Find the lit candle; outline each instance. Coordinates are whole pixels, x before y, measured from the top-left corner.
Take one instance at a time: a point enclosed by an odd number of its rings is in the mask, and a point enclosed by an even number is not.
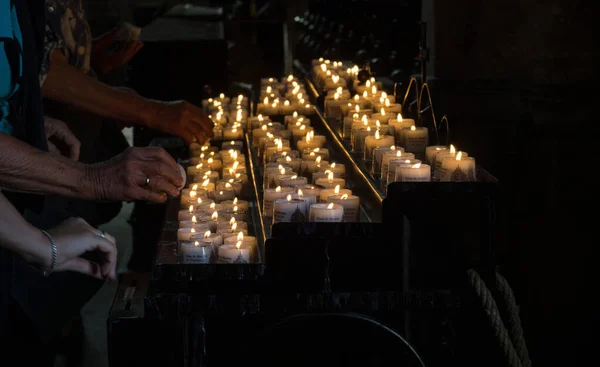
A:
[[[247,212],[249,209],[249,205],[248,201],[244,200],[239,200],[237,197],[232,200],[230,200],[222,202],[222,204],[228,206],[232,207],[237,206],[240,210],[245,211]]]
[[[365,128],[363,127],[356,129],[353,128],[353,132],[352,147],[354,152],[359,153],[364,153],[365,149],[365,144],[367,136],[375,135],[376,129],[372,129],[370,125]]]
[[[208,202],[198,205],[196,208],[197,212],[202,215],[203,215],[203,217],[209,216],[216,211],[222,210],[225,207],[221,204],[216,204],[213,200],[209,200],[212,202]],[[210,218],[203,218],[206,220],[210,220]]]
[[[431,167],[426,164],[417,163],[412,165],[401,165],[396,168],[396,172],[395,179],[396,182],[427,182],[431,181]]]
[[[232,208],[224,209],[220,211],[219,212],[219,217],[222,218],[227,221],[231,220],[233,218],[240,221],[246,221],[247,217],[247,212],[243,210],[239,209],[239,207],[235,206]]]
[[[373,158],[373,172],[377,174],[381,173],[382,160],[384,155],[385,154],[391,151],[392,153],[389,154],[394,154],[394,152],[398,149],[404,151],[404,148],[398,147],[394,145],[393,145],[389,147],[382,147],[376,148],[374,149]]]
[[[222,180],[218,182],[216,188],[215,192],[224,190],[225,191],[229,191],[233,190],[234,191],[236,196],[240,196],[241,195],[241,191],[243,186],[241,182],[236,182],[236,180],[234,179],[230,179],[228,180]]]
[[[375,134],[371,136],[367,136],[365,139],[365,159],[373,159],[374,149],[380,147],[390,147],[394,145],[395,141],[394,136],[385,135],[381,135],[379,130],[376,130]]]
[[[442,151],[446,151],[450,149],[446,146],[441,146],[438,145],[434,146],[430,146],[426,148],[426,158],[428,163],[431,164],[433,163],[434,156],[438,153]]]
[[[314,222],[342,222],[344,214],[344,210],[342,206],[338,204],[330,203],[329,204],[321,203],[311,205],[310,210],[309,221]]]
[[[447,182],[476,182],[476,165],[475,158],[463,156],[462,152],[458,152],[455,157],[447,157],[442,160],[440,176],[440,181]]]
[[[397,119],[397,117],[396,113],[386,111],[384,108],[381,108],[379,113],[372,114],[372,118],[378,120],[383,124],[388,124],[388,121]]]
[[[248,247],[243,245],[241,241],[239,241],[234,245],[224,245],[219,248],[219,263],[230,264],[238,263],[246,264],[250,264],[250,257],[251,249]]]
[[[299,188],[297,189],[297,193],[293,194],[293,197],[299,200],[301,200],[305,202],[305,218],[308,219],[309,214],[310,206],[317,203],[317,197],[320,193],[320,189],[316,189],[316,186],[315,189],[311,190],[305,194],[303,190]],[[306,186],[311,186],[309,185],[303,185]]]
[[[181,207],[184,208],[188,208],[189,206],[189,201],[194,200],[198,198],[206,198],[208,191],[202,188],[197,188],[195,189],[185,189],[181,191],[180,202]]]
[[[338,185],[334,188],[330,188],[322,189],[319,194],[319,200],[324,203],[327,202],[327,198],[330,196],[341,195],[348,195],[348,196],[352,195],[352,191],[348,189],[345,189]]]
[[[235,236],[231,236],[224,239],[224,243],[225,245],[230,244],[230,245],[235,244],[238,242],[242,242],[243,246],[246,246],[251,249],[257,249],[258,247],[258,242],[256,237],[250,236],[245,235],[242,231]]]
[[[232,138],[233,139],[228,139],[222,143],[221,148],[223,151],[227,151],[227,152],[232,149],[240,151],[243,150],[243,141]],[[242,140],[243,138],[243,133],[241,138]]]
[[[336,186],[340,186],[340,188],[345,188],[346,183],[344,179],[342,178],[338,178],[334,177],[334,173],[333,172],[329,172],[328,177],[324,178],[320,178],[315,181],[316,186],[321,186],[327,189],[328,188],[335,188]]]
[[[429,144],[429,130],[425,127],[418,127],[412,126],[409,128],[403,129],[402,131],[405,150],[408,152],[417,153],[423,153],[426,149]]]
[[[223,139],[226,140],[233,140],[242,139],[244,136],[244,131],[242,128],[238,128],[234,127],[230,128],[227,127],[223,129]]]
[[[300,172],[302,160],[299,158],[293,158],[289,156],[287,156],[283,158],[278,158],[275,163],[281,164],[285,164],[289,165],[291,169],[295,172]]]
[[[231,218],[229,222],[222,222],[218,224],[217,229],[217,233],[219,233],[219,230],[226,229],[242,229],[247,230],[248,228],[247,222],[242,221],[238,221],[234,218]]]
[[[199,241],[187,242],[181,242],[181,259],[184,264],[210,264],[213,254],[213,246],[209,243],[200,243]]]
[[[412,153],[408,153],[404,152],[403,148],[397,146],[396,149],[392,151],[386,152],[384,153],[382,158],[381,173],[381,178],[386,182],[389,170],[389,162],[394,159],[415,159],[415,155]]]
[[[317,156],[315,160],[313,161],[309,160],[305,160],[303,159],[301,166],[301,174],[309,177],[309,179],[310,179],[312,175],[321,165],[325,166],[329,165],[329,162],[322,160],[320,156]]]
[[[306,201],[299,199],[294,199],[290,193],[283,199],[279,199],[274,202],[273,223],[288,222],[304,222],[306,219]]]
[[[303,151],[302,152],[302,159],[307,160],[316,160],[316,156],[320,156],[323,161],[328,161],[330,156],[329,149],[325,148],[316,148],[312,149],[307,149]]]
[[[414,159],[406,159],[404,156],[403,158],[390,160],[387,178],[387,185],[395,181],[397,169],[401,166],[410,167],[417,164],[422,163],[420,160]]]
[[[332,172],[342,178],[345,178],[346,173],[346,169],[345,165],[334,162],[333,163],[326,165],[321,164],[321,165],[318,169],[319,172],[323,172],[328,171]]]
[[[297,175],[292,175],[294,176],[280,178],[279,183],[281,187],[293,187],[305,185],[309,182],[308,181],[306,177],[302,177]]]
[[[442,161],[446,158],[450,157],[454,158],[457,153],[456,149],[454,145],[450,145],[450,150],[443,150],[435,153],[433,156],[434,177],[437,179],[441,178],[440,174],[442,167]],[[461,152],[461,157],[468,157],[468,153],[464,151]]]
[[[191,228],[179,228],[177,233],[178,235],[178,241],[181,242],[185,241],[189,241],[191,240],[191,236],[196,234],[205,232],[209,227],[205,224],[203,223]]]
[[[296,143],[301,140],[305,138],[306,135],[310,132],[314,132],[313,128],[309,126],[302,125],[300,127],[292,129],[292,131],[293,141]]]
[[[193,216],[194,216],[196,211],[194,206],[193,204],[188,207],[188,209],[183,210],[179,210],[178,215],[178,220],[179,222],[183,221],[187,221],[191,220]]]
[[[210,231],[205,231],[207,232],[191,235],[191,241],[197,241],[201,243],[210,244],[213,248],[215,254],[219,247],[224,244],[224,240],[222,234],[213,233]]]
[[[401,114],[398,114],[396,119],[390,120],[389,119],[388,124],[394,127],[395,133],[396,145],[404,145],[402,140],[401,139],[401,132],[406,128],[410,128],[411,126],[415,126],[415,122],[414,119],[404,119]]]
[[[220,203],[224,201],[231,200],[233,200],[236,196],[236,192],[232,189],[228,189],[230,190],[216,190],[211,193],[211,197],[216,203]]]
[[[298,141],[297,143],[297,147],[299,151],[303,151],[306,149],[312,149],[319,148],[323,147],[324,143],[321,139],[317,140],[313,139],[314,135],[314,131],[312,131],[305,135],[304,139]]]
[[[327,197],[327,203],[332,203],[337,204],[343,207],[344,214],[343,217],[343,222],[360,222],[360,200],[358,196],[345,194],[343,195],[335,195]]]
[[[235,223],[229,227],[217,228],[217,234],[220,234],[224,239],[236,236],[241,232],[244,236],[248,235],[247,225],[244,229],[241,225],[239,229],[237,224],[242,224],[242,222],[237,222]]]
[[[280,114],[285,115],[291,115],[297,110],[298,106],[295,104],[290,103],[289,99],[288,101],[287,99],[280,108]]]
[[[289,194],[294,192],[294,189],[289,187],[279,187],[275,188],[269,188],[264,191],[263,204],[263,215],[266,217],[272,217],[273,213],[273,208],[274,202],[278,199],[284,198]]]

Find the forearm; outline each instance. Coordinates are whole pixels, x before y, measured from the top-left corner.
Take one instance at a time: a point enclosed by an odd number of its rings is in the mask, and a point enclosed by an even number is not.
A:
[[[137,95],[111,87],[95,79],[84,74],[74,67],[68,64],[64,56],[56,49],[51,56],[51,67],[42,89],[44,97],[53,100],[58,101],[97,115],[116,119],[133,124],[146,125],[155,113],[153,111],[155,103]]]
[[[12,191],[42,194],[49,194],[87,199],[93,199],[96,194],[94,181],[97,180],[91,167],[70,159],[38,150],[6,134],[0,133],[0,188]]]
[[[51,246],[44,247],[44,243],[49,243],[46,237],[37,229],[27,222],[7,199],[0,192],[0,211],[2,214],[0,217],[0,247],[17,254],[24,258],[27,262],[43,266],[48,266],[45,259],[50,257],[51,253]]]

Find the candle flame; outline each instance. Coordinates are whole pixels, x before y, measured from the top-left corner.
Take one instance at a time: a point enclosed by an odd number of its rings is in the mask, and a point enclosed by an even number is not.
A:
[[[299,197],[303,197],[303,191],[300,189],[298,189],[298,195]]]
[[[277,186],[275,190],[275,192],[279,193],[280,191],[281,193],[281,187],[279,186]]]
[[[291,194],[288,194],[286,197],[286,199],[289,203],[292,199],[292,198]]]
[[[283,168],[280,169],[280,174],[283,175],[286,173],[286,170]]]
[[[325,64],[321,64],[320,66],[322,71],[325,72],[327,70],[327,66]]]
[[[193,233],[195,233],[197,231],[193,228],[191,228],[190,232]]]
[[[211,219],[214,221],[217,221],[218,219],[218,212],[216,211],[211,215]]]
[[[368,96],[368,92],[365,90],[363,93],[363,98],[367,98]]]
[[[380,121],[378,120],[376,120],[376,126],[379,130],[379,128],[381,125]]]
[[[197,194],[197,192],[195,191],[191,191],[190,194],[190,198],[194,198]]]
[[[321,156],[318,156],[315,161],[317,165],[321,163],[322,159]]]
[[[365,125],[368,125],[368,119],[366,115],[363,115],[361,119]]]
[[[239,240],[236,244],[236,248],[239,249],[241,248],[242,244],[241,240],[240,242]]]
[[[209,103],[212,103],[213,101],[212,97],[211,99],[210,97],[208,100]]]
[[[287,100],[284,102],[284,106],[289,106],[290,104],[289,100]]]
[[[297,118],[298,116],[298,115],[297,111],[294,111],[293,114],[293,118]]]
[[[209,179],[205,180],[202,184],[202,186],[208,186],[210,182],[210,180]]]
[[[402,155],[402,151],[400,150],[399,149],[396,153],[396,157],[401,157]]]
[[[235,217],[232,217],[229,222],[231,226],[232,225],[237,222],[236,221]]]
[[[219,97],[221,98],[219,99],[224,99],[225,97],[224,93],[221,93]]]
[[[415,168],[416,169],[421,167],[421,163],[418,163],[414,165],[410,168]]]
[[[290,74],[287,79],[288,82],[291,82],[294,78],[295,77],[291,74]]]
[[[231,231],[233,232],[237,230],[237,226],[238,226],[237,222],[235,222],[231,224]],[[234,219],[236,218],[231,218]]]
[[[369,79],[366,83],[366,87],[369,88],[371,87],[371,82]]]
[[[331,163],[330,167],[333,168],[335,168],[336,164],[335,162],[333,163]]]
[[[336,185],[335,190],[334,188],[334,193],[337,194],[341,193],[340,192],[340,185]]]
[[[305,108],[309,108],[312,106],[310,104],[306,104],[305,107]]]
[[[237,236],[237,240],[239,241],[243,241],[244,237],[244,236],[243,232],[240,231]]]
[[[233,208],[233,212],[236,213],[237,213],[239,209],[238,206],[234,206]]]
[[[347,200],[349,198],[348,194],[343,194],[345,195],[342,195],[340,199],[343,200]]]
[[[268,105],[269,103],[269,98],[267,97],[265,97],[263,101],[264,105]]]
[[[192,223],[196,224],[197,223],[197,219],[195,215],[191,218]]]
[[[383,116],[386,114],[384,108],[382,107],[380,111],[380,114]]]
[[[374,96],[377,92],[377,87],[375,86],[374,85],[371,89],[371,92]]]
[[[259,121],[263,121],[264,119],[262,114],[259,114],[257,117]],[[268,102],[268,98],[266,98],[267,100]]]
[[[339,94],[336,92],[334,95],[334,100],[338,100],[339,98]]]
[[[371,127],[369,125],[367,128],[368,133],[369,132],[371,131]]]
[[[375,135],[375,139],[381,139],[380,132],[379,134],[379,129],[377,129]]]
[[[450,147],[450,152],[451,154],[455,154],[456,153],[456,149],[455,149],[454,145],[451,144]]]
[[[405,164],[410,164],[411,162],[410,158],[409,160],[408,158],[406,161],[405,159]]]
[[[226,188],[232,188],[232,186],[228,181],[225,185]]]
[[[401,114],[399,113],[397,117],[397,121],[400,122],[404,121],[403,120],[403,118]]]
[[[327,207],[328,210],[330,210],[334,208],[334,203],[330,203]]]
[[[189,212],[190,214],[193,213],[194,209],[194,207],[195,206],[191,205],[189,207]]]
[[[459,161],[462,159],[462,151],[459,151],[456,155],[456,160]]]
[[[211,234],[211,231],[206,231],[204,234],[204,238],[210,238]]]
[[[266,91],[268,94],[272,93],[272,88],[271,86],[267,86]]]
[[[216,202],[215,204],[214,202],[210,204],[209,207],[210,209],[214,210],[216,207]]]
[[[202,204],[203,201],[202,198],[199,197],[197,200],[198,205],[199,204]]]
[[[360,117],[358,113],[354,113],[352,117],[354,118],[352,119],[359,119]]]
[[[416,131],[416,128],[413,124],[410,129],[412,131]]]

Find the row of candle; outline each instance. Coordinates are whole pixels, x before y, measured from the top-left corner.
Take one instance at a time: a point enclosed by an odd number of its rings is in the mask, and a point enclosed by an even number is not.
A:
[[[202,101],[202,105],[213,121],[216,140],[227,139],[222,141],[219,149],[209,142],[203,145],[191,144],[189,164],[186,170],[189,184],[182,192],[180,198],[181,209],[178,214],[179,225],[178,232],[179,252],[182,262],[187,264],[230,263],[250,263],[258,261],[258,242],[256,237],[249,235],[247,219],[250,203],[243,198],[249,181],[247,169],[247,158],[243,153],[245,133],[248,123],[248,98],[241,95],[232,99],[222,94],[218,97]]]
[[[316,134],[311,122],[311,117],[315,112],[314,106],[305,103],[306,88],[294,75],[283,78],[262,78],[260,94],[264,102],[258,104],[257,115],[250,123],[253,149],[257,151],[263,174],[263,216],[273,219],[273,223],[310,221],[315,222],[355,222],[359,220],[360,199],[346,187],[345,166],[334,162],[329,162],[330,156],[325,136]],[[280,103],[269,104],[267,98],[276,98],[283,95],[290,106],[310,106],[309,110],[301,109],[295,110],[275,107]]]
[[[396,102],[395,97],[381,90],[382,85],[373,77],[361,84],[357,77],[357,67],[348,68],[341,62],[320,59],[312,61],[314,80],[318,87],[325,92],[325,113],[328,119],[339,120],[342,124],[342,137],[349,140],[352,151],[363,155],[364,159],[372,163],[373,173],[377,174],[386,185],[396,181],[410,181],[414,182],[435,180],[440,181],[476,181],[476,161],[465,152],[456,151],[453,146],[429,146],[429,130],[425,127],[417,127],[414,120],[402,117],[402,105]],[[352,97],[351,90],[357,93]]]

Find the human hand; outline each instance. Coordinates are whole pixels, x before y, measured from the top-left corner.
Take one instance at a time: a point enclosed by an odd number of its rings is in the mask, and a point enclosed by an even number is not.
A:
[[[73,271],[82,273],[98,279],[105,279],[116,280],[117,251],[115,237],[94,228],[81,218],[70,218],[48,231],[55,242],[57,247],[57,256],[55,272],[66,271]],[[47,237],[42,234],[40,238],[40,244],[34,247],[38,250],[34,262],[47,269],[51,268],[52,262],[52,250]],[[100,254],[100,263],[79,257],[87,252],[96,252]]]
[[[183,184],[183,180],[179,166],[171,156],[163,148],[150,147],[146,148],[129,148],[117,156],[107,161],[92,165],[90,169],[92,195],[97,200],[123,200],[127,201],[146,200],[161,203],[167,199],[166,193],[174,197],[179,195],[180,188]],[[149,183],[145,184],[148,177]]]
[[[214,124],[207,116],[202,109],[186,101],[162,102],[153,100],[155,108],[147,125],[151,128],[169,134],[175,135],[185,139],[188,145],[195,141],[202,144],[209,138],[213,136],[213,128]]]
[[[59,120],[45,116],[45,129],[48,146],[50,152],[67,157],[74,160],[78,160],[79,158],[81,144],[65,123]]]

